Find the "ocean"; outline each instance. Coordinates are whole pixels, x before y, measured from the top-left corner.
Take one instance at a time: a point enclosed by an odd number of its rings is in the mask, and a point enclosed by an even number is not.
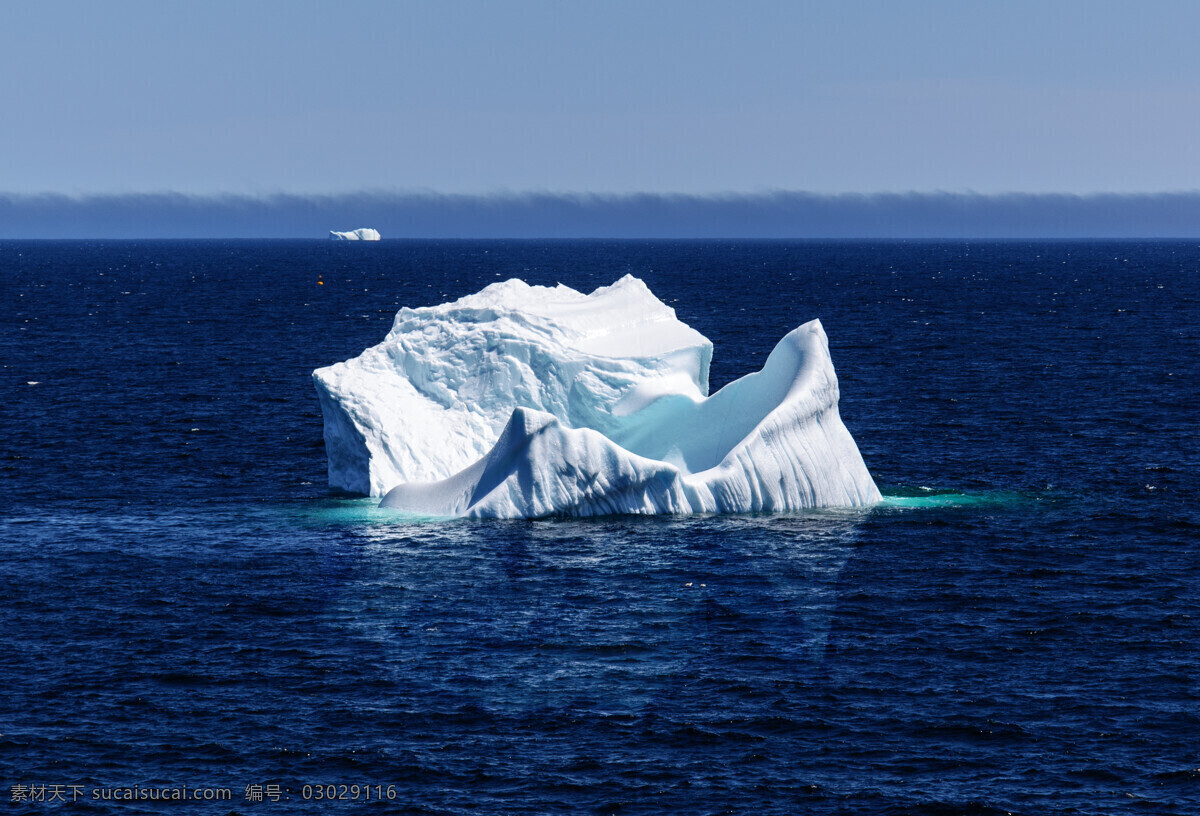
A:
[[[386,241],[371,244],[318,241],[0,241],[0,376],[0,799],[16,813],[688,814],[1088,815],[1200,814],[1200,247],[1195,242],[1088,242]],[[587,291],[632,273],[714,343],[713,389],[759,367],[782,334],[813,317],[823,320],[841,385],[841,412],[886,500],[872,509],[768,515],[414,523],[327,489],[321,417],[310,373],[381,341],[399,307],[438,304],[510,277]]]

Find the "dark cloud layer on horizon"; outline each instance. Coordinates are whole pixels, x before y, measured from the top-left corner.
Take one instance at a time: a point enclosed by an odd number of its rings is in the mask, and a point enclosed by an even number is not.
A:
[[[818,195],[799,191],[766,194],[697,196],[648,194],[582,195],[540,193],[480,196],[419,193],[360,193],[335,195],[193,196],[171,193],[82,196],[0,194],[0,238],[326,238],[330,229],[347,230],[365,226],[379,229],[385,238],[945,238],[1200,238],[1200,192],[1145,194],[1023,194],[989,195],[936,193]]]

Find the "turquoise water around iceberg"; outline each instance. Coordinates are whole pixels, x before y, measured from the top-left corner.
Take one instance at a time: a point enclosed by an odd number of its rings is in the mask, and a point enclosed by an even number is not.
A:
[[[1053,501],[1052,495],[999,490],[970,492],[966,492],[945,488],[920,487],[912,488],[885,487],[881,489],[883,500],[879,505],[880,509],[899,508],[927,509],[948,508],[988,508],[1013,507],[1041,501]]]

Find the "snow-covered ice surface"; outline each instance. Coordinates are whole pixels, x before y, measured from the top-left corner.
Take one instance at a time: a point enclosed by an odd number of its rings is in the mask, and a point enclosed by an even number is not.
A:
[[[382,240],[379,231],[371,228],[361,228],[352,231],[344,232],[330,231],[330,238],[334,240],[351,240],[374,241]]]
[[[791,332],[777,345],[761,371],[745,376],[707,398],[707,374],[713,348],[707,339],[684,324],[636,278],[628,276],[587,296],[566,287],[532,287],[516,279],[492,285],[478,293],[441,306],[401,310],[387,339],[357,358],[313,372],[324,415],[331,487],[385,497],[381,505],[427,515],[513,518],[571,515],[784,511],[826,506],[863,506],[881,498],[838,411],[838,388],[824,331],[815,319]]]

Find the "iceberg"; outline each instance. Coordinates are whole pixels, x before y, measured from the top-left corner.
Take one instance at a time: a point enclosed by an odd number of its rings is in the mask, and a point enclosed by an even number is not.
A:
[[[370,228],[361,228],[352,231],[344,232],[330,231],[330,237],[332,240],[369,241],[377,241],[381,240],[381,235],[377,230]]]
[[[539,287],[513,279],[441,306],[401,309],[385,341],[350,360],[313,372],[324,420],[330,484],[336,490],[382,497],[381,506],[427,515],[509,518],[622,514],[784,512],[827,506],[867,506],[882,499],[838,410],[839,388],[821,323],[813,319],[780,340],[762,368],[707,396],[712,343],[684,323],[637,278],[627,276],[586,296],[566,286]]]

